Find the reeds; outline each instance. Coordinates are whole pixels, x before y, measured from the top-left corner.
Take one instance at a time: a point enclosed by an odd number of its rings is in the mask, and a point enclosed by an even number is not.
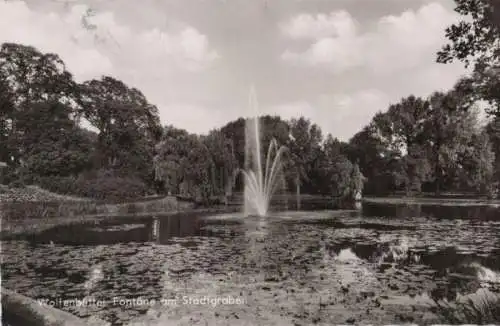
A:
[[[462,302],[450,303],[436,302],[436,312],[441,322],[449,324],[457,324],[496,325],[500,325],[500,295],[495,294],[478,296],[474,299],[470,298]]]

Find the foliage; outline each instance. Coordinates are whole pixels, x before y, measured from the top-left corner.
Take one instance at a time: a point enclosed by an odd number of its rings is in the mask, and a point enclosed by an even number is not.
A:
[[[489,135],[485,130],[479,134],[474,136],[464,154],[463,164],[464,166],[464,170],[468,172],[463,178],[466,179],[467,185],[468,187],[481,194],[485,194],[491,197],[493,196],[496,190],[496,183],[494,179],[495,157]]]
[[[53,176],[57,175],[62,176],[74,175],[90,167],[90,156],[92,149],[92,145],[85,137],[81,131],[69,117],[71,113],[71,109],[66,105],[56,102],[53,103],[45,102],[34,103],[28,108],[23,110],[16,120],[17,130],[23,135],[18,138],[18,145],[22,148],[26,158],[23,162],[29,173],[38,176]]]
[[[76,180],[77,193],[73,194],[75,195],[97,199],[106,200],[112,200],[131,199],[144,196],[147,192],[147,188],[144,182],[137,177],[131,176],[117,175],[114,171],[106,170],[98,170],[93,176],[81,177]]]
[[[426,99],[411,96],[404,98],[398,103],[390,106],[387,112],[376,114],[369,125],[350,140],[350,156],[358,159],[362,173],[368,177],[367,192],[381,194],[402,190],[408,194],[422,191],[424,187],[428,190],[433,189],[437,193],[443,190],[457,190],[490,192],[493,185],[486,181],[492,174],[494,156],[479,125],[478,112],[467,97],[462,96],[462,80],[453,89],[445,93],[436,92]],[[472,185],[481,184],[478,189]],[[482,144],[477,142],[482,138]]]
[[[157,108],[148,102],[144,95],[137,88],[130,88],[122,82],[111,77],[106,76],[101,79],[84,82],[80,89],[81,96],[79,100],[82,110],[82,114],[98,131],[97,148],[100,155],[99,167],[109,169],[109,168],[129,172],[133,171],[144,179],[151,173],[153,168],[152,163],[155,143],[160,139],[161,131]]]
[[[321,151],[322,133],[320,127],[304,117],[289,120],[289,136],[286,145],[289,151],[289,159],[285,164],[285,171],[289,171],[288,178],[298,187],[303,184],[306,192],[310,192],[314,185],[310,178],[315,163],[318,159]]]
[[[233,178],[237,170],[236,159],[234,153],[232,142],[231,140],[226,138],[220,130],[212,130],[208,136],[202,138],[202,141],[208,150],[212,162],[210,174],[211,174],[211,184],[213,191],[216,195],[224,195],[231,192],[234,182]]]
[[[141,91],[115,78],[107,76],[77,84],[57,54],[43,53],[31,46],[4,42],[0,50],[0,161],[8,162],[4,180],[20,185],[33,182],[56,192],[103,199],[141,196],[154,190],[189,197],[198,201],[209,202],[215,197],[231,194],[232,185],[241,190],[242,180],[235,177],[237,170],[245,165],[245,119],[240,118],[201,137],[170,125],[161,128],[157,107],[149,102]],[[463,60],[477,54],[475,73],[461,80],[448,92],[435,92],[426,98],[410,95],[389,106],[385,112],[378,112],[373,119],[347,142],[343,142],[330,135],[324,136],[319,126],[304,116],[288,120],[268,115],[260,117],[262,154],[266,155],[272,138],[289,149],[283,158],[287,190],[351,199],[360,191],[379,195],[402,191],[411,194],[423,191],[470,191],[491,196],[495,193],[500,177],[500,117],[493,118],[484,129],[480,124],[474,101],[479,98],[498,101],[499,77],[494,72],[499,54],[490,50],[497,46],[498,38],[492,31],[497,27],[477,28],[490,24],[486,5],[473,0],[456,0],[460,13],[478,13],[472,20],[473,24],[450,28],[447,35],[453,44],[440,53],[440,61],[446,62],[454,58]],[[82,119],[87,120],[96,132],[85,129],[81,124]]]
[[[477,97],[488,101],[496,106],[490,113],[500,115],[500,109],[500,2],[497,0],[455,0],[456,6],[455,11],[463,17],[461,21],[448,27],[446,33],[449,43],[443,46],[442,50],[438,52],[437,61],[443,63],[449,63],[456,59],[462,61],[467,67],[470,63],[474,63],[474,73],[469,80],[469,85]]]
[[[56,193],[91,198],[99,200],[116,201],[118,200],[133,199],[144,196],[147,192],[147,188],[144,182],[136,177],[116,175],[114,171],[106,170],[100,170],[87,175],[80,175],[79,177],[69,176],[59,176],[41,177],[37,179],[37,183],[45,189]]]
[[[49,102],[53,103],[57,102],[67,105],[74,105],[77,97],[76,84],[73,80],[71,73],[67,71],[63,62],[58,55],[50,53],[43,53],[31,46],[11,43],[3,43],[0,49],[0,104],[2,109],[0,115],[0,131],[2,139],[2,156],[9,165],[20,166],[21,158],[26,155],[25,148],[20,146],[22,134],[17,127],[17,119],[25,114],[25,110],[29,110],[33,103]]]
[[[206,145],[202,142],[200,137],[190,134],[186,131],[178,129],[172,126],[167,126],[162,141],[158,144],[156,149],[155,164],[156,178],[164,182],[167,191],[184,196],[205,200],[213,194],[212,181],[211,173],[214,171],[214,164],[210,151]]]
[[[478,300],[469,299],[464,302],[460,302],[453,304],[442,302],[436,302],[437,311],[441,322],[452,324],[466,324],[489,325],[494,325],[500,323],[500,297],[496,296],[491,296],[481,295]]]

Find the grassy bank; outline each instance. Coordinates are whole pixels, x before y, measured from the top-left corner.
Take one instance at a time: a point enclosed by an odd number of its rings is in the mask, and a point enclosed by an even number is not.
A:
[[[4,238],[10,235],[22,233],[33,233],[40,232],[54,226],[61,225],[98,221],[111,218],[136,216],[140,217],[152,214],[156,214],[175,213],[187,211],[198,211],[194,203],[180,200],[172,196],[154,199],[146,198],[142,201],[137,201],[119,204],[112,204],[95,201],[85,200],[64,200],[54,201],[51,196],[52,201],[43,201],[13,200],[0,202],[0,211],[1,225],[0,238]]]
[[[500,205],[500,200],[498,199],[491,200],[480,198],[465,198],[443,197],[407,197],[403,196],[399,197],[393,196],[395,197],[363,197],[362,202],[385,204],[416,204],[439,205],[465,206],[484,205]]]
[[[220,213],[230,212],[240,210],[235,207],[215,207],[211,208],[205,208],[167,211],[119,214],[105,214],[85,215],[75,216],[70,218],[66,217],[55,217],[27,219],[20,220],[15,223],[10,223],[7,227],[2,223],[2,229],[0,233],[0,240],[6,240],[14,238],[19,235],[30,235],[39,233],[56,226],[79,224],[87,224],[98,223],[105,220],[134,217],[141,218],[147,216],[155,215],[160,217],[165,216],[170,216],[185,213],[199,214]]]

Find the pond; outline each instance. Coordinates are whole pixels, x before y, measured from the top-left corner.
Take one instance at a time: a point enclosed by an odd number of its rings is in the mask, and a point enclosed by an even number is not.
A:
[[[175,325],[238,324],[282,325],[319,323],[330,324],[354,323],[358,324],[420,322],[438,317],[433,306],[434,300],[450,302],[481,291],[500,293],[500,208],[484,206],[399,205],[364,203],[358,210],[319,210],[272,213],[268,218],[243,218],[238,214],[225,214],[214,216],[188,213],[170,216],[123,218],[97,223],[57,227],[36,235],[2,241],[2,285],[30,297],[45,300],[56,307],[82,317],[96,316],[115,325],[168,325],[167,321]]]

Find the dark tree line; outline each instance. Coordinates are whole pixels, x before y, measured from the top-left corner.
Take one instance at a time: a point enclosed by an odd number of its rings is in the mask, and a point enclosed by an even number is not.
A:
[[[56,192],[103,198],[140,196],[150,193],[171,193],[207,201],[216,196],[226,195],[242,189],[242,181],[235,171],[244,166],[245,144],[245,120],[241,118],[212,131],[207,135],[196,135],[170,125],[161,126],[157,108],[137,89],[109,76],[77,83],[57,54],[43,53],[31,46],[4,42],[0,50],[0,160],[8,165],[3,181],[15,185],[34,183]],[[474,73],[460,80],[448,92],[436,92],[425,98],[410,95],[389,106],[386,111],[377,113],[368,125],[358,132],[346,143],[328,135],[324,136],[319,126],[304,117],[288,120],[275,116],[260,117],[264,155],[272,139],[288,148],[284,159],[285,182],[290,192],[327,195],[338,198],[351,198],[362,189],[371,195],[384,195],[400,191],[409,194],[428,192],[467,192],[495,196],[500,178],[500,27],[499,23],[500,2],[496,0],[456,0],[457,12],[469,18],[445,30],[449,41],[437,55],[437,61],[445,63],[457,60],[474,65]],[[486,100],[490,105],[488,122],[483,124],[478,117],[477,100]],[[92,126],[92,131],[82,127],[83,119]]]
[[[352,138],[349,143],[350,158],[359,159],[361,168],[367,177],[366,192],[374,194],[386,194],[397,191],[403,191],[408,194],[420,193],[424,191],[437,193],[444,192],[470,192],[493,196],[498,185],[498,181],[494,175],[499,173],[495,170],[496,162],[494,148],[498,147],[498,136],[491,128],[495,120],[485,126],[481,125],[476,107],[468,105],[457,91],[453,89],[446,93],[435,93],[424,99],[411,96],[403,99],[397,104],[390,106],[388,111],[378,113],[366,127]]]

